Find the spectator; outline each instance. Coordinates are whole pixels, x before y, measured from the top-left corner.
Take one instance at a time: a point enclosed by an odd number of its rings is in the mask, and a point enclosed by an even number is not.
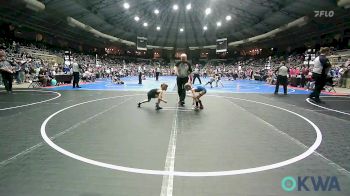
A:
[[[4,85],[7,92],[8,93],[12,93],[12,89],[13,73],[13,68],[12,64],[8,61],[6,59],[6,53],[4,50],[0,50],[0,70]]]

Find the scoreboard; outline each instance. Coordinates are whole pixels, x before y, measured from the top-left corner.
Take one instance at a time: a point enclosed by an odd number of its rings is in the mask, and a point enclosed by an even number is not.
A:
[[[147,38],[143,37],[137,37],[137,50],[145,50],[146,52],[147,48]]]
[[[226,52],[227,50],[227,38],[223,38],[221,39],[217,39],[216,42],[216,51],[217,53],[222,52]]]

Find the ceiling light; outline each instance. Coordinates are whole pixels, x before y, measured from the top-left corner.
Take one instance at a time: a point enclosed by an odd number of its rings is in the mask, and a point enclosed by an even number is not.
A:
[[[185,30],[182,28],[180,28],[180,32],[183,32]]]
[[[206,8],[205,13],[207,15],[209,15],[211,12],[211,8]]]
[[[144,22],[143,25],[145,27],[149,26],[148,25],[148,23]]]
[[[173,6],[173,10],[178,10],[178,5],[176,4],[174,5]]]
[[[154,12],[157,16],[159,14],[159,10],[157,9],[155,9]]]
[[[139,21],[141,19],[137,16],[135,16],[134,19],[135,21]]]
[[[208,29],[207,26],[204,26],[203,29],[205,31]]]
[[[221,22],[220,21],[216,23],[219,28],[221,26]]]
[[[156,28],[158,32],[160,30],[160,26],[158,26]]]
[[[129,9],[130,7],[131,6],[127,3],[124,3],[123,6],[125,9]]]
[[[226,21],[229,21],[233,18],[229,15],[226,16]]]
[[[186,5],[186,9],[189,10],[191,9],[191,3],[190,3]]]

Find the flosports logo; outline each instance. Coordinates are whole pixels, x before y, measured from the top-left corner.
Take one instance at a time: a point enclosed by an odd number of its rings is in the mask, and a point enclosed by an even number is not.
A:
[[[318,18],[323,17],[330,18],[334,16],[334,14],[335,14],[333,10],[328,11],[322,10],[320,11],[314,11],[315,14],[314,17],[320,17]]]
[[[336,176],[299,176],[295,178],[291,176],[285,176],[281,181],[281,187],[284,191],[289,192],[296,190],[297,191],[316,191],[314,192],[323,191],[341,191],[340,185]]]

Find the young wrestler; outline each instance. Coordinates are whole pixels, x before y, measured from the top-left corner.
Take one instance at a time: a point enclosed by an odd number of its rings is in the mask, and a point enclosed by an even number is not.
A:
[[[199,86],[193,87],[192,86],[190,83],[186,83],[188,84],[185,84],[185,87],[186,91],[191,91],[193,100],[195,103],[196,104],[195,109],[204,109],[202,102],[200,99],[205,93],[206,95],[206,90],[203,86]]]
[[[154,89],[150,90],[147,94],[148,98],[143,101],[138,103],[138,107],[141,107],[141,104],[148,102],[153,98],[157,98],[158,99],[156,103],[156,110],[159,110],[163,108],[159,106],[159,105],[161,101],[165,103],[167,103],[168,102],[164,100],[165,91],[167,90],[168,85],[164,83],[162,85],[161,83],[160,89]]]
[[[221,82],[221,78],[220,74],[215,74],[215,77],[216,87],[218,87],[218,83],[220,83],[223,88],[223,83]]]
[[[123,82],[119,77],[115,76],[113,78],[113,83],[118,84],[124,84],[124,80]]]
[[[209,84],[210,84],[211,88],[213,87],[212,84],[215,80],[215,76],[213,75],[210,79],[204,86],[205,86]]]

